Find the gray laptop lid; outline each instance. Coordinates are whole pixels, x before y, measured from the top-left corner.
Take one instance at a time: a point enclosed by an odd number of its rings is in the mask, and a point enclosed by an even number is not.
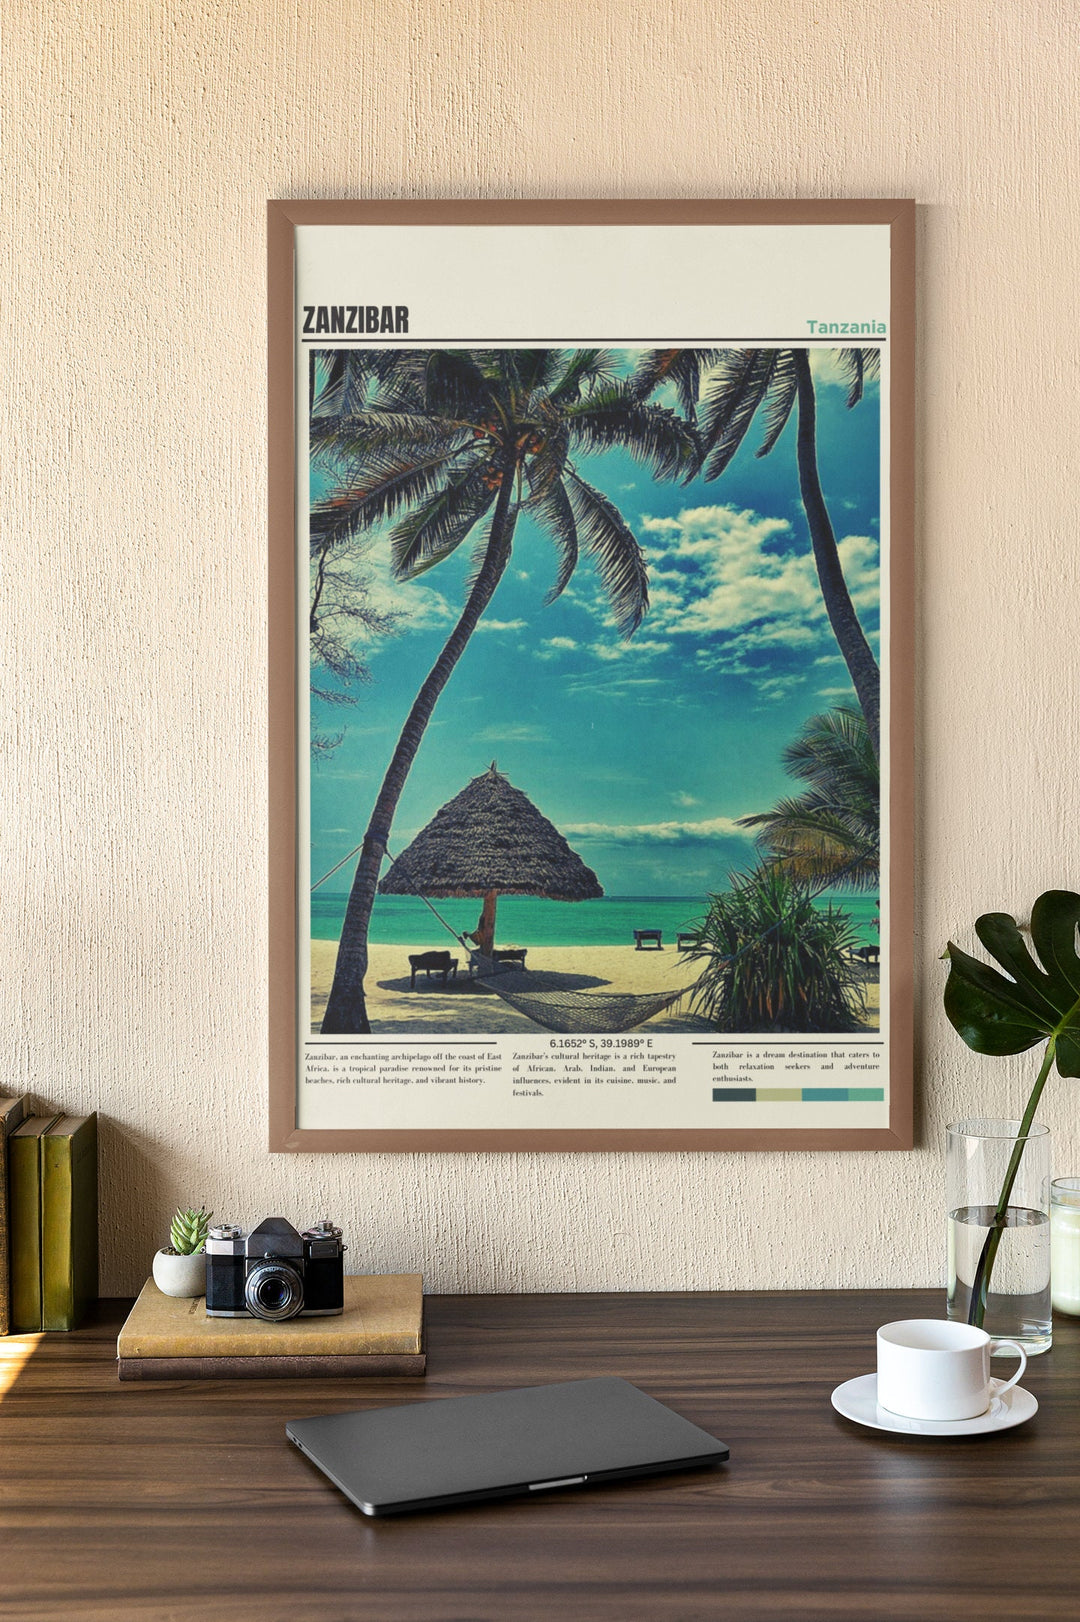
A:
[[[601,1378],[355,1412],[342,1413],[289,1422],[285,1434],[360,1508],[368,1514],[385,1514],[719,1462],[728,1457],[728,1447],[621,1378]]]

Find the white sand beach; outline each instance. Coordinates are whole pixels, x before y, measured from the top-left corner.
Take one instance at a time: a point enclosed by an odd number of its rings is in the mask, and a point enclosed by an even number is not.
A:
[[[409,954],[434,948],[416,945],[372,945],[365,987],[372,1032],[403,1036],[424,1034],[447,1035],[536,1032],[539,1027],[492,992],[468,979],[466,954],[460,950],[451,951],[458,961],[458,977],[443,988],[439,974],[429,979],[420,972],[414,992],[410,990]],[[565,989],[622,992],[641,994],[689,987],[699,971],[697,963],[689,963],[672,945],[660,950],[637,950],[632,946],[540,947],[528,949],[527,970],[565,976]],[[317,1031],[329,993],[338,949],[335,942],[312,941],[312,1022]],[[685,1002],[665,1010],[641,1027],[651,1033],[702,1032],[710,1028],[704,1020],[690,1013]],[[867,970],[867,1029],[879,1028],[879,989],[877,968]]]

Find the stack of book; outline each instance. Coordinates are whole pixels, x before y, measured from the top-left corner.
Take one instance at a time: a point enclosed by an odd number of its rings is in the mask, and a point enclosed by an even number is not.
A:
[[[344,1310],[340,1316],[297,1317],[277,1324],[250,1317],[208,1317],[204,1298],[184,1299],[163,1295],[152,1279],[148,1280],[118,1338],[118,1371],[120,1380],[316,1377],[420,1376],[425,1372],[422,1277],[418,1275],[346,1276],[344,1280]]]
[[[0,1099],[0,1334],[75,1329],[97,1296],[97,1116],[30,1115],[27,1096]]]

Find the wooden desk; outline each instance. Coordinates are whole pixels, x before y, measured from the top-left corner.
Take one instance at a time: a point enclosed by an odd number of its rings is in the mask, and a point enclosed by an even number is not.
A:
[[[119,1385],[112,1360],[123,1304],[104,1303],[99,1325],[68,1336],[45,1336],[0,1401],[0,1617],[7,1622],[314,1622],[489,1622],[556,1617],[562,1622],[689,1622],[697,1618],[944,1622],[1076,1617],[1080,1604],[1080,1325],[1059,1321],[1052,1353],[1032,1360],[1024,1382],[1043,1406],[1031,1424],[995,1438],[914,1442],[863,1431],[836,1416],[828,1404],[832,1385],[873,1367],[875,1326],[896,1316],[941,1315],[941,1292],[856,1292],[791,1295],[608,1295],[429,1298],[429,1375],[425,1381]],[[605,1373],[620,1373],[731,1444],[731,1464],[715,1470],[430,1515],[371,1521],[353,1509],[284,1440],[285,1418],[387,1402],[409,1401]],[[11,1366],[26,1340],[0,1341],[0,1369]]]

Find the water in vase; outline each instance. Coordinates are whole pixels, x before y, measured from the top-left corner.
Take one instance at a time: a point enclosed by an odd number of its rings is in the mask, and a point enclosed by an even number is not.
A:
[[[1016,1339],[1030,1353],[1046,1350],[1051,1345],[1050,1224],[1045,1211],[1010,1206],[993,1268],[988,1303],[983,1327],[995,1338]],[[959,1207],[948,1214],[948,1317],[963,1321],[967,1319],[976,1268],[995,1209],[992,1204]]]

